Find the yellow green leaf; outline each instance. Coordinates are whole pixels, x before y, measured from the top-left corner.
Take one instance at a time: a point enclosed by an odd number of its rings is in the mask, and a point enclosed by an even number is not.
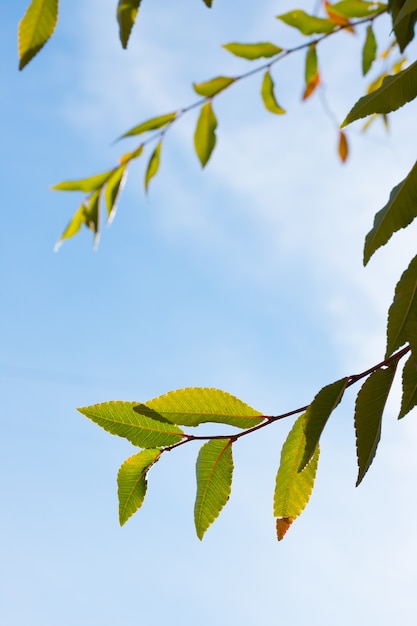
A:
[[[278,103],[275,96],[274,91],[274,84],[273,80],[269,71],[266,71],[265,75],[264,75],[261,89],[261,93],[264,104],[266,109],[272,113],[277,114],[285,114],[286,112]]]
[[[217,120],[212,107],[211,102],[206,102],[201,108],[200,114],[198,119],[194,136],[194,143],[196,152],[202,166],[205,167],[211,155],[216,143],[216,136]]]
[[[172,112],[165,115],[154,117],[134,127],[128,131],[119,138],[122,138],[138,135],[148,131],[157,130],[166,126],[172,122],[175,118],[178,112]]]
[[[145,191],[147,191],[151,179],[156,175],[159,168],[160,162],[160,156],[161,152],[162,142],[160,141],[157,145],[154,151],[153,151],[149,160],[145,175]]]
[[[32,0],[24,16],[19,24],[18,35],[19,68],[21,71],[41,49],[52,35],[55,29],[58,18],[58,0]]]
[[[142,506],[147,490],[147,474],[149,470],[160,458],[162,451],[158,449],[146,449],[132,456],[125,461],[119,469],[117,481],[118,485],[119,511],[119,520],[121,527]]]
[[[213,97],[232,84],[236,79],[232,77],[218,76],[208,81],[196,84],[194,82],[193,87],[196,93],[204,97]]]
[[[247,44],[232,42],[221,46],[225,49],[236,56],[250,60],[255,60],[261,58],[269,58],[281,53],[283,49],[270,42],[263,42]]]
[[[137,16],[141,0],[119,0],[117,10],[117,18],[119,25],[119,35],[123,48],[127,48],[128,41]]]
[[[335,23],[328,19],[319,18],[308,14],[301,10],[294,10],[276,17],[286,24],[299,30],[303,35],[324,34],[332,32],[336,27]]]

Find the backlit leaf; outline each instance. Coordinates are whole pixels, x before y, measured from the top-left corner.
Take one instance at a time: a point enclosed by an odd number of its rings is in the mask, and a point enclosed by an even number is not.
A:
[[[83,202],[79,208],[71,219],[69,223],[59,239],[55,245],[54,250],[56,252],[58,251],[65,239],[70,238],[77,234],[86,220],[85,209],[84,203]]]
[[[99,189],[91,194],[84,202],[85,210],[85,223],[88,228],[94,233],[94,248],[96,249],[98,245],[100,234],[100,194],[101,190]]]
[[[145,144],[141,144],[134,150],[130,152],[124,154],[120,157],[119,161],[121,165],[125,165],[126,164],[130,161],[137,158],[143,153],[144,145]]]
[[[134,127],[128,131],[119,138],[123,138],[138,135],[148,131],[157,130],[162,128],[166,126],[174,120],[178,112],[172,112],[167,114],[166,114],[152,118]]]
[[[176,425],[156,420],[148,416],[140,414],[133,409],[138,404],[133,402],[112,401],[77,409],[84,415],[110,433],[128,439],[132,444],[144,448],[153,448],[173,445],[182,439],[182,430]]]
[[[417,255],[402,275],[396,286],[394,298],[388,313],[387,344],[386,359],[397,349],[407,342],[408,338],[407,329],[408,322],[413,320],[417,315]]]
[[[326,386],[319,391],[305,413],[304,424],[304,430],[306,437],[305,451],[298,469],[300,472],[308,464],[315,451],[324,428],[331,414],[341,401],[349,379],[350,378],[346,377]]]
[[[301,10],[294,10],[276,17],[286,24],[299,30],[303,35],[323,34],[332,32],[337,26],[330,20],[312,16]]]
[[[115,170],[114,169],[86,178],[69,181],[64,181],[53,186],[52,189],[54,190],[67,191],[81,191],[88,193],[97,190],[103,186],[106,182],[113,174]]]
[[[246,44],[232,42],[221,46],[236,56],[250,60],[255,60],[261,58],[269,58],[281,53],[283,49],[270,42],[265,42]]]
[[[197,492],[194,511],[194,518],[197,535],[201,541],[209,526],[214,522],[227,502],[231,492],[233,469],[232,446],[230,439],[212,439],[201,447],[196,464]]]
[[[316,49],[316,45],[309,45],[306,56],[305,73],[305,81],[306,85],[305,90],[303,96],[303,101],[310,97],[320,83],[320,78],[318,68],[318,61]]]
[[[119,0],[117,10],[117,19],[119,26],[119,35],[123,48],[126,49],[131,32],[137,16],[141,0]]]
[[[152,153],[150,158],[148,164],[145,175],[145,191],[147,191],[150,182],[153,177],[157,174],[159,167],[160,161],[160,157],[162,142],[160,141]]]
[[[196,93],[204,97],[211,97],[216,95],[231,85],[236,79],[232,77],[219,76],[207,81],[200,83],[194,83],[193,87]]]
[[[317,446],[311,459],[307,466],[299,473],[298,468],[304,456],[306,440],[304,429],[305,413],[297,419],[282,448],[280,465],[278,470],[274,495],[274,516],[278,518],[276,524],[278,540],[281,540],[294,520],[299,516],[306,506],[310,498],[314,486],[319,456],[319,446]]]
[[[342,124],[343,127],[358,119],[362,118],[374,113],[381,113],[386,114],[398,109],[413,99],[417,96],[417,61],[404,70],[394,75],[385,77],[381,86],[377,89],[359,99],[347,116]]]
[[[397,362],[393,362],[389,367],[377,370],[368,377],[359,392],[356,400],[355,411],[355,424],[357,456],[359,471],[356,486],[359,485],[369,468],[375,456],[381,434],[382,416],[395,374]]]
[[[259,412],[229,393],[213,388],[186,388],[173,391],[153,399],[134,408],[144,415],[152,415],[156,412],[160,417],[172,423],[187,426],[197,426],[202,423],[208,422],[221,423],[246,429],[256,425],[263,421],[263,415]],[[154,420],[159,418],[154,415]]]
[[[364,249],[364,265],[366,265],[374,252],[388,241],[395,232],[409,225],[417,215],[417,161],[406,178],[392,189],[388,202],[375,216],[373,227],[366,237]]]
[[[387,4],[375,2],[369,2],[358,0],[342,0],[334,4],[329,5],[335,12],[348,18],[365,18],[382,12],[387,9]]]
[[[194,136],[194,143],[196,152],[202,166],[203,167],[206,165],[211,155],[216,143],[216,136],[217,120],[212,107],[211,102],[206,102],[201,108],[200,114],[198,119]]]
[[[377,44],[375,36],[373,30],[372,25],[369,25],[366,32],[366,37],[362,52],[362,72],[365,76],[369,71],[376,57],[377,48]]]
[[[108,218],[108,223],[111,223],[116,213],[118,200],[125,183],[127,175],[127,169],[126,165],[122,165],[113,172],[105,187],[105,200]]]
[[[285,114],[286,112],[278,103],[275,96],[274,91],[274,84],[273,80],[269,71],[266,71],[263,80],[261,89],[261,93],[264,104],[267,110],[275,114]]]
[[[344,132],[343,131],[339,131],[338,153],[340,158],[343,163],[347,160],[348,154],[348,144],[346,136]]]
[[[19,24],[18,35],[19,68],[21,71],[41,49],[52,35],[56,27],[58,16],[58,0],[32,0],[24,16]]]
[[[404,366],[402,374],[402,394],[401,407],[398,419],[402,418],[414,408],[417,404],[417,360],[413,353],[411,354]]]
[[[147,490],[147,473],[153,464],[158,461],[162,453],[160,449],[146,449],[132,456],[125,461],[119,469],[117,481],[118,485],[119,511],[119,517],[120,525],[123,526],[130,517],[142,506]]]

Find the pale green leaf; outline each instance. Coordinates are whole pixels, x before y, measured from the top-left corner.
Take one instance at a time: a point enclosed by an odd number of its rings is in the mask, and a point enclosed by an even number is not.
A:
[[[331,414],[341,401],[349,379],[350,378],[346,377],[326,386],[319,391],[305,413],[304,424],[304,430],[306,437],[305,451],[298,469],[300,471],[308,464],[313,455],[325,426]]]
[[[82,191],[88,193],[97,190],[103,186],[110,178],[113,174],[115,170],[114,169],[86,178],[69,181],[64,181],[53,186],[52,190],[69,191]]]
[[[308,14],[301,10],[294,10],[278,16],[275,16],[286,24],[299,30],[304,35],[323,34],[332,32],[336,28],[336,24],[330,20],[316,17]]]
[[[374,459],[381,434],[382,416],[395,374],[397,362],[393,362],[389,367],[377,370],[368,377],[358,393],[355,406],[355,415],[354,419],[355,425],[357,457],[359,470],[356,485],[357,487],[364,477]]]
[[[142,414],[134,410],[137,404],[133,402],[112,401],[77,409],[84,415],[110,433],[128,439],[132,444],[144,448],[152,448],[169,446],[179,442],[182,438],[183,431],[174,424],[163,422]]]
[[[264,75],[261,89],[261,93],[264,104],[266,109],[272,113],[277,114],[285,114],[286,112],[278,103],[275,96],[274,89],[274,84],[273,80],[269,71],[266,71],[265,75]]]
[[[201,540],[209,526],[214,522],[230,497],[233,472],[232,444],[230,439],[212,439],[201,447],[196,464],[197,492],[194,510],[194,518],[197,537]]]
[[[334,4],[329,5],[331,9],[340,15],[349,18],[365,18],[382,12],[387,10],[387,4],[357,0],[342,0]]]
[[[250,60],[255,60],[261,58],[269,58],[281,53],[283,49],[270,42],[263,42],[247,44],[232,42],[221,46],[225,49],[236,56]]]
[[[415,318],[417,314],[417,255],[402,275],[396,286],[394,298],[388,313],[387,344],[386,359],[397,349],[407,342],[408,338],[407,328],[407,324]]]
[[[393,75],[385,77],[381,86],[377,89],[359,99],[350,111],[342,124],[342,128],[354,121],[365,117],[374,113],[386,114],[396,110],[417,97],[417,62],[414,62],[411,66]]]
[[[105,187],[105,200],[108,218],[108,223],[111,223],[114,218],[117,209],[118,199],[126,181],[127,173],[127,168],[125,164],[117,168],[110,177]]]
[[[186,388],[170,392],[149,401],[134,408],[143,415],[153,415],[154,419],[158,419],[155,412],[163,419],[175,424],[180,424],[184,426],[197,426],[202,423],[209,422],[226,424],[246,429],[255,426],[263,421],[263,415],[259,412],[229,393],[213,388]]]
[[[297,470],[304,455],[306,441],[304,429],[305,413],[297,419],[282,448],[280,465],[278,470],[274,495],[274,515],[277,519],[277,530],[278,540],[281,540],[291,524],[303,511],[309,500],[314,486],[319,456],[319,446],[317,445],[311,460],[301,473]]]
[[[162,142],[160,141],[152,153],[148,163],[145,175],[145,191],[147,191],[149,184],[151,180],[157,173],[159,168],[160,162],[160,156],[161,152]]]
[[[117,10],[117,19],[119,26],[119,34],[120,40],[124,49],[127,48],[128,41],[137,16],[141,0],[119,0]]]
[[[160,449],[146,449],[128,458],[120,467],[117,480],[118,484],[119,512],[119,517],[120,525],[123,526],[130,517],[142,506],[147,490],[147,473],[152,465],[158,461],[162,453]]]
[[[392,189],[388,202],[375,216],[372,230],[366,235],[364,250],[364,265],[366,265],[371,257],[377,249],[386,244],[391,237],[393,233],[409,225],[417,215],[417,161],[406,178]]]
[[[366,32],[366,37],[362,52],[362,72],[365,76],[369,71],[376,57],[377,48],[377,44],[375,36],[373,30],[372,25],[369,25]]]
[[[200,83],[194,83],[193,87],[196,93],[201,96],[210,98],[216,95],[231,85],[236,79],[232,77],[223,76],[219,76],[207,81]]]
[[[402,374],[402,394],[401,407],[398,419],[402,418],[414,408],[417,404],[417,360],[413,354],[411,354],[404,366]]]
[[[216,143],[216,136],[217,120],[212,107],[211,102],[206,102],[201,108],[200,114],[198,119],[194,136],[194,143],[196,152],[202,166],[203,167],[206,165],[211,155]]]
[[[176,118],[177,112],[172,112],[167,114],[166,114],[152,118],[134,127],[128,131],[119,138],[122,138],[138,135],[149,131],[161,129],[169,124]]]
[[[24,16],[19,24],[18,35],[19,68],[21,71],[41,49],[52,35],[55,29],[58,18],[58,0],[32,0]]]

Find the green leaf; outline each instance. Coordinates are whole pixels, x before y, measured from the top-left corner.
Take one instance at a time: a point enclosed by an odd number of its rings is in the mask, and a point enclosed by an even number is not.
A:
[[[320,83],[320,77],[318,67],[318,60],[316,46],[313,44],[308,47],[306,56],[305,69],[305,81],[306,85],[305,90],[303,96],[303,101],[310,97]]]
[[[303,35],[324,34],[332,32],[336,28],[336,24],[329,20],[312,16],[301,10],[294,10],[278,16],[275,16],[286,24],[299,30]]]
[[[417,255],[402,275],[396,287],[394,298],[388,313],[387,343],[386,358],[388,358],[394,351],[402,346],[408,339],[407,324],[414,319],[417,314]]]
[[[247,44],[232,42],[221,46],[225,49],[236,56],[250,60],[255,60],[261,58],[269,58],[281,53],[283,49],[270,42],[263,42]]]
[[[65,239],[71,238],[78,233],[82,226],[82,225],[86,223],[85,206],[83,202],[72,218],[56,244],[55,243],[54,251],[57,252],[63,243]]]
[[[382,416],[395,374],[397,362],[396,361],[388,367],[377,370],[368,377],[359,392],[356,400],[354,421],[355,423],[357,456],[359,471],[356,486],[358,486],[364,477],[374,459],[381,434]]]
[[[132,456],[125,461],[119,469],[117,481],[118,485],[119,511],[119,517],[120,525],[123,526],[130,517],[142,506],[147,490],[147,473],[152,465],[158,461],[162,453],[160,449],[146,449]]]
[[[387,4],[357,0],[341,0],[340,2],[330,5],[331,9],[343,16],[349,18],[365,18],[386,11],[388,6]]]
[[[198,119],[194,136],[194,144],[197,155],[203,168],[206,165],[211,155],[216,143],[216,136],[217,120],[212,107],[211,102],[206,102],[201,108],[200,114]]]
[[[117,209],[118,199],[126,181],[127,173],[127,166],[124,164],[117,168],[110,177],[105,187],[105,200],[108,218],[108,223],[111,223],[114,218]]]
[[[417,404],[417,360],[413,354],[411,354],[404,366],[402,374],[402,394],[401,407],[398,419],[402,418],[414,408]]]
[[[201,447],[196,464],[197,492],[194,511],[194,518],[197,535],[201,541],[209,526],[214,522],[230,497],[233,472],[232,444],[230,439],[212,439]]]
[[[203,0],[205,4],[209,9],[210,7],[211,9],[212,5],[213,0]]]
[[[197,426],[202,423],[210,422],[225,424],[245,429],[255,426],[262,422],[264,418],[261,413],[227,392],[212,388],[186,388],[173,391],[153,399],[134,408],[143,415],[154,415],[154,420],[159,418],[153,414],[156,412],[160,418],[169,422],[186,426]]]
[[[377,249],[386,244],[391,237],[393,233],[409,225],[417,215],[417,161],[406,178],[392,189],[388,202],[375,216],[373,227],[366,237],[364,249],[364,265],[366,265],[371,257]]]
[[[291,524],[303,511],[309,500],[314,486],[319,456],[319,446],[317,446],[310,461],[303,471],[299,473],[298,468],[304,455],[306,440],[304,430],[305,413],[297,419],[282,448],[280,465],[278,470],[274,495],[274,515],[277,519],[277,530],[278,540],[281,540]]]
[[[53,186],[52,190],[69,191],[82,191],[88,193],[100,189],[110,178],[116,170],[112,169],[102,173],[86,178],[69,181],[64,181]]]
[[[18,37],[19,69],[22,70],[40,50],[52,35],[55,29],[58,18],[58,0],[32,0],[24,16],[19,24]]]
[[[174,424],[158,421],[135,411],[134,408],[138,404],[133,402],[112,401],[77,409],[84,415],[110,433],[128,439],[132,444],[144,448],[152,448],[169,446],[179,442],[182,438],[183,431]]]
[[[223,76],[218,76],[208,81],[200,83],[194,83],[193,86],[195,92],[199,95],[210,98],[216,95],[228,87],[234,82],[235,82],[236,78]]]
[[[157,174],[159,168],[160,162],[160,156],[162,144],[162,141],[160,141],[152,153],[150,158],[148,164],[145,175],[145,191],[148,191],[148,187],[151,179]]]
[[[414,38],[414,28],[417,18],[417,12],[414,6],[414,2],[404,2],[404,0],[389,0],[389,9],[392,15],[393,29],[401,52],[403,52],[406,47]]]
[[[306,437],[305,451],[298,469],[299,471],[303,470],[309,462],[313,455],[325,426],[331,414],[341,401],[348,382],[350,378],[346,377],[326,386],[319,391],[305,413],[304,424],[304,430]]]
[[[406,0],[403,3],[397,2],[398,8],[402,3],[402,6],[398,13],[396,13],[396,17],[393,25],[394,28],[398,27],[401,21],[409,17],[413,13],[417,11],[417,0]]]
[[[275,114],[285,114],[286,112],[278,103],[275,97],[274,90],[274,84],[273,80],[269,71],[266,71],[263,80],[261,89],[261,93],[264,104],[267,110]]]
[[[377,89],[359,99],[348,114],[340,127],[346,126],[354,121],[365,117],[374,113],[386,114],[396,110],[415,98],[417,95],[417,62],[414,62],[411,66],[393,75],[385,77],[381,86]]]
[[[127,48],[128,41],[137,16],[141,0],[119,0],[117,10],[117,20],[119,24],[119,34],[120,40],[124,49]]]
[[[84,202],[85,210],[85,223],[88,228],[94,233],[94,248],[96,249],[98,245],[99,241],[100,231],[100,194],[101,190],[97,190],[90,195]]]
[[[128,131],[119,138],[122,138],[138,135],[148,131],[157,130],[166,126],[172,122],[176,118],[177,112],[172,112],[164,115],[152,118],[134,127]]]
[[[376,57],[377,48],[377,44],[375,36],[371,25],[369,25],[366,32],[367,32],[365,41],[362,52],[362,72],[364,76],[368,73]]]

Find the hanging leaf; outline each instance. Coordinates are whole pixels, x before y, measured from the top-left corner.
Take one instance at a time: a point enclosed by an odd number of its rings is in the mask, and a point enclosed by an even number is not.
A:
[[[197,426],[202,423],[209,422],[226,424],[244,429],[253,427],[262,422],[264,418],[262,414],[229,393],[213,388],[187,388],[169,392],[134,408],[143,415],[153,415],[155,419],[167,420],[172,423],[187,426]]]
[[[386,359],[396,350],[408,341],[407,330],[407,324],[417,316],[417,255],[402,275],[396,287],[393,303],[391,305],[388,314],[387,342]]]
[[[64,181],[53,186],[51,190],[70,191],[81,191],[88,193],[100,189],[109,179],[113,174],[115,170],[111,169],[103,173],[86,178],[70,181]]]
[[[374,459],[381,434],[382,416],[395,374],[397,362],[395,360],[389,367],[375,371],[367,378],[357,396],[355,408],[355,416],[354,420],[355,424],[357,457],[359,470],[356,485],[357,487],[364,477]]]
[[[198,95],[209,98],[216,95],[228,87],[234,82],[235,82],[236,78],[223,76],[218,76],[208,81],[200,83],[193,83],[194,90]]]
[[[282,448],[280,465],[278,470],[274,495],[274,515],[277,519],[276,526],[278,540],[281,540],[294,520],[299,516],[306,506],[310,498],[314,486],[319,456],[319,446],[317,446],[310,461],[303,471],[299,473],[298,468],[304,455],[306,441],[304,429],[305,413],[297,419]]]
[[[255,60],[261,58],[269,58],[275,56],[280,53],[283,49],[270,42],[265,42],[246,44],[232,42],[221,46],[225,49],[236,56],[250,60]]]
[[[78,409],[81,413],[110,433],[128,439],[132,444],[144,448],[153,448],[173,445],[182,439],[183,431],[177,426],[173,424],[159,421],[139,413],[133,409],[138,404],[133,402],[111,401]]]
[[[149,160],[145,175],[145,190],[147,193],[149,184],[151,180],[157,173],[159,168],[160,162],[160,156],[162,144],[162,141],[159,141],[154,151],[153,151]]]
[[[196,464],[197,486],[197,492],[194,511],[194,518],[197,535],[201,541],[209,526],[213,523],[218,516],[230,497],[233,472],[232,443],[230,439],[212,439],[201,447]]]
[[[377,48],[377,44],[372,25],[369,25],[366,32],[366,37],[362,52],[362,72],[364,76],[368,73],[372,65],[376,58]]]
[[[213,0],[203,0],[205,4],[209,9],[210,7],[211,9],[212,5]]]
[[[99,241],[100,233],[100,198],[101,188],[91,194],[84,202],[85,222],[86,226],[94,233],[94,249],[97,249]]]
[[[264,104],[266,109],[272,113],[277,114],[285,114],[286,112],[278,103],[275,96],[274,91],[274,82],[268,69],[264,76],[261,89],[261,93]]]
[[[177,112],[173,112],[160,116],[155,117],[148,120],[131,129],[121,136],[120,139],[131,136],[135,136],[149,131],[161,129],[171,123],[177,116]]]
[[[137,16],[141,0],[119,0],[117,10],[117,20],[119,24],[119,34],[120,40],[124,49],[127,48],[128,41]]]
[[[63,243],[65,239],[71,238],[78,233],[82,226],[86,222],[85,207],[83,202],[72,218],[66,228],[57,242],[54,247],[54,251],[57,252]]]
[[[312,16],[301,10],[294,10],[278,16],[275,16],[286,24],[299,30],[303,35],[324,34],[332,32],[337,26],[330,20]]]
[[[212,107],[211,102],[206,102],[201,108],[194,136],[194,143],[196,152],[202,166],[205,167],[211,155],[216,143],[216,136],[217,120]]]
[[[346,162],[348,155],[348,144],[346,136],[344,132],[340,130],[339,132],[338,153],[340,158],[343,163]]]
[[[364,250],[364,265],[366,265],[371,257],[377,249],[386,244],[387,242],[395,232],[409,225],[417,215],[417,161],[406,178],[392,189],[388,202],[375,216],[372,230],[366,235]]]
[[[160,449],[146,449],[132,456],[125,461],[119,469],[117,481],[118,485],[119,511],[119,520],[121,527],[142,506],[147,490],[147,473],[152,466],[158,461],[162,453]]]
[[[341,126],[343,127],[358,119],[362,118],[374,113],[381,113],[386,114],[396,110],[417,97],[417,61],[404,70],[392,76],[385,77],[380,88],[360,98],[348,114]]]
[[[415,5],[415,0],[389,0],[389,6],[392,17],[393,29],[401,52],[403,52],[406,47],[414,38],[414,29],[417,18],[417,8]]]
[[[417,404],[417,360],[412,353],[404,365],[402,376],[402,394],[401,407],[398,419],[402,418],[410,412]]]
[[[24,16],[19,24],[18,37],[19,70],[22,70],[41,49],[53,34],[58,20],[58,0],[32,0]]]
[[[345,377],[321,389],[316,396],[305,413],[304,424],[304,430],[306,437],[305,451],[297,471],[302,471],[310,461],[315,451],[324,428],[331,414],[341,401],[348,382],[349,378]]]
[[[307,50],[305,70],[305,81],[306,85],[305,90],[303,96],[303,101],[310,97],[320,83],[320,78],[318,68],[318,61],[316,49],[316,45],[310,45]]]
[[[127,169],[126,165],[122,165],[113,172],[105,187],[105,200],[109,225],[113,220],[117,210],[118,199],[123,188],[127,177]]]

